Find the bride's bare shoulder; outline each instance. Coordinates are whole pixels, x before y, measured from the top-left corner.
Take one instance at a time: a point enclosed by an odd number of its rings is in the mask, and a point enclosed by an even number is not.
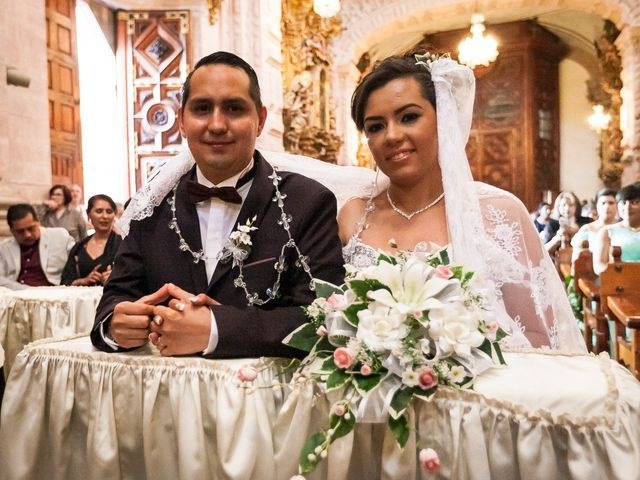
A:
[[[356,233],[357,225],[364,215],[367,202],[367,199],[355,197],[350,199],[343,205],[338,214],[338,221],[340,237],[343,243],[346,244],[351,237]]]

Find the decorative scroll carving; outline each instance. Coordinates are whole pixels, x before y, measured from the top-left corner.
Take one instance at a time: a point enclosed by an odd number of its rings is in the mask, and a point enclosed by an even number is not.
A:
[[[620,128],[620,109],[622,102],[620,91],[622,87],[621,75],[622,67],[622,61],[618,50],[614,43],[620,32],[612,21],[606,20],[604,26],[602,35],[596,40],[595,45],[599,62],[600,82],[597,87],[589,89],[589,100],[595,104],[600,103],[611,117],[608,127],[602,130],[600,137],[600,147],[601,165],[598,173],[604,184],[610,188],[619,188],[623,168],[622,161],[623,150],[621,145],[622,139],[622,132]]]
[[[216,20],[216,17],[220,10],[222,5],[222,0],[208,0],[209,20],[210,25],[214,25]]]
[[[283,118],[284,128],[283,142],[286,150],[292,153],[307,155],[333,163],[337,162],[337,154],[342,142],[335,132],[335,119],[331,106],[330,68],[332,61],[329,45],[330,39],[341,31],[340,20],[335,17],[324,19],[313,13],[312,0],[282,0],[282,45],[283,63],[282,67],[284,98]]]

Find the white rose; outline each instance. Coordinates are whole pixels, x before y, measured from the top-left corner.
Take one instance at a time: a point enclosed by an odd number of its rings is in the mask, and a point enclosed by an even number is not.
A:
[[[375,351],[393,350],[401,345],[401,341],[407,334],[407,327],[404,322],[405,316],[394,310],[374,302],[369,305],[368,310],[362,310],[358,312],[359,323],[358,325],[357,338],[361,339],[367,346]]]
[[[484,336],[479,332],[478,328],[480,319],[477,312],[468,310],[461,304],[451,304],[444,308],[433,309],[429,314],[429,334],[436,342],[437,348],[445,355],[454,354],[465,356],[469,356],[471,347],[478,347],[484,342]]]

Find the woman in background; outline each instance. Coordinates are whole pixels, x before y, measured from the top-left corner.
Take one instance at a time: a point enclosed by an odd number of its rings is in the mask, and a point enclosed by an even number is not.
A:
[[[547,225],[540,235],[542,239],[546,249],[552,255],[563,243],[568,245],[572,238],[583,225],[592,222],[592,219],[581,216],[581,205],[575,193],[567,191],[562,191],[555,200],[552,217]]]
[[[49,200],[44,202],[46,209],[42,217],[41,225],[45,227],[58,227],[65,228],[74,239],[77,242],[85,238],[87,234],[85,221],[81,213],[71,207],[72,195],[68,187],[64,185],[59,184],[53,186],[49,191]]]
[[[595,245],[593,251],[593,261],[595,274],[600,274],[606,269],[610,260],[610,251],[612,246],[620,246],[622,251],[621,260],[625,262],[640,262],[640,181],[621,188],[616,197],[618,204],[618,211],[621,218],[620,222],[606,226],[599,231],[595,238]]]
[[[70,252],[69,257],[62,274],[61,284],[66,285],[84,286],[103,285],[107,280],[111,272],[111,266],[122,239],[119,235],[112,231],[112,225],[115,218],[116,204],[109,196],[99,194],[90,198],[88,203],[87,214],[95,230],[94,234],[77,243]]]
[[[595,198],[595,206],[597,214],[597,218],[593,222],[583,225],[573,237],[570,244],[573,248],[573,259],[577,258],[582,248],[582,243],[585,239],[589,242],[589,249],[593,251],[595,237],[598,231],[605,226],[613,224],[617,221],[616,190],[605,188],[598,191]]]

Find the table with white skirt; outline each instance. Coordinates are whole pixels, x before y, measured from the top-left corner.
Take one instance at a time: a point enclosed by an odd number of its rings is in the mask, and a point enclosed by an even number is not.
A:
[[[93,324],[96,307],[102,295],[102,287],[51,286],[53,287],[32,287],[21,290],[11,290],[0,286],[0,344],[4,351],[4,373],[8,374],[16,355],[30,342],[48,337],[61,338],[80,333],[89,333]]]
[[[94,351],[87,336],[55,341],[45,340],[30,345],[17,356],[7,385],[0,423],[0,479],[190,479],[287,479],[297,472],[298,455],[306,437],[325,427],[332,401],[310,381],[291,385],[285,359],[242,359],[218,361],[192,357],[163,358],[150,345],[129,353],[111,354]],[[415,400],[410,411],[411,435],[406,447],[399,449],[385,424],[357,424],[354,432],[336,441],[330,449],[328,457],[308,479],[404,479],[423,478],[486,479],[490,478],[529,479],[640,479],[640,385],[627,371],[604,356],[517,351],[504,353],[508,366],[490,369],[477,378],[474,392],[441,388],[431,401]],[[416,455],[421,448],[433,448],[439,455],[442,467],[437,475],[420,470]],[[260,372],[253,384],[241,383],[236,376],[239,367],[252,365]]]

